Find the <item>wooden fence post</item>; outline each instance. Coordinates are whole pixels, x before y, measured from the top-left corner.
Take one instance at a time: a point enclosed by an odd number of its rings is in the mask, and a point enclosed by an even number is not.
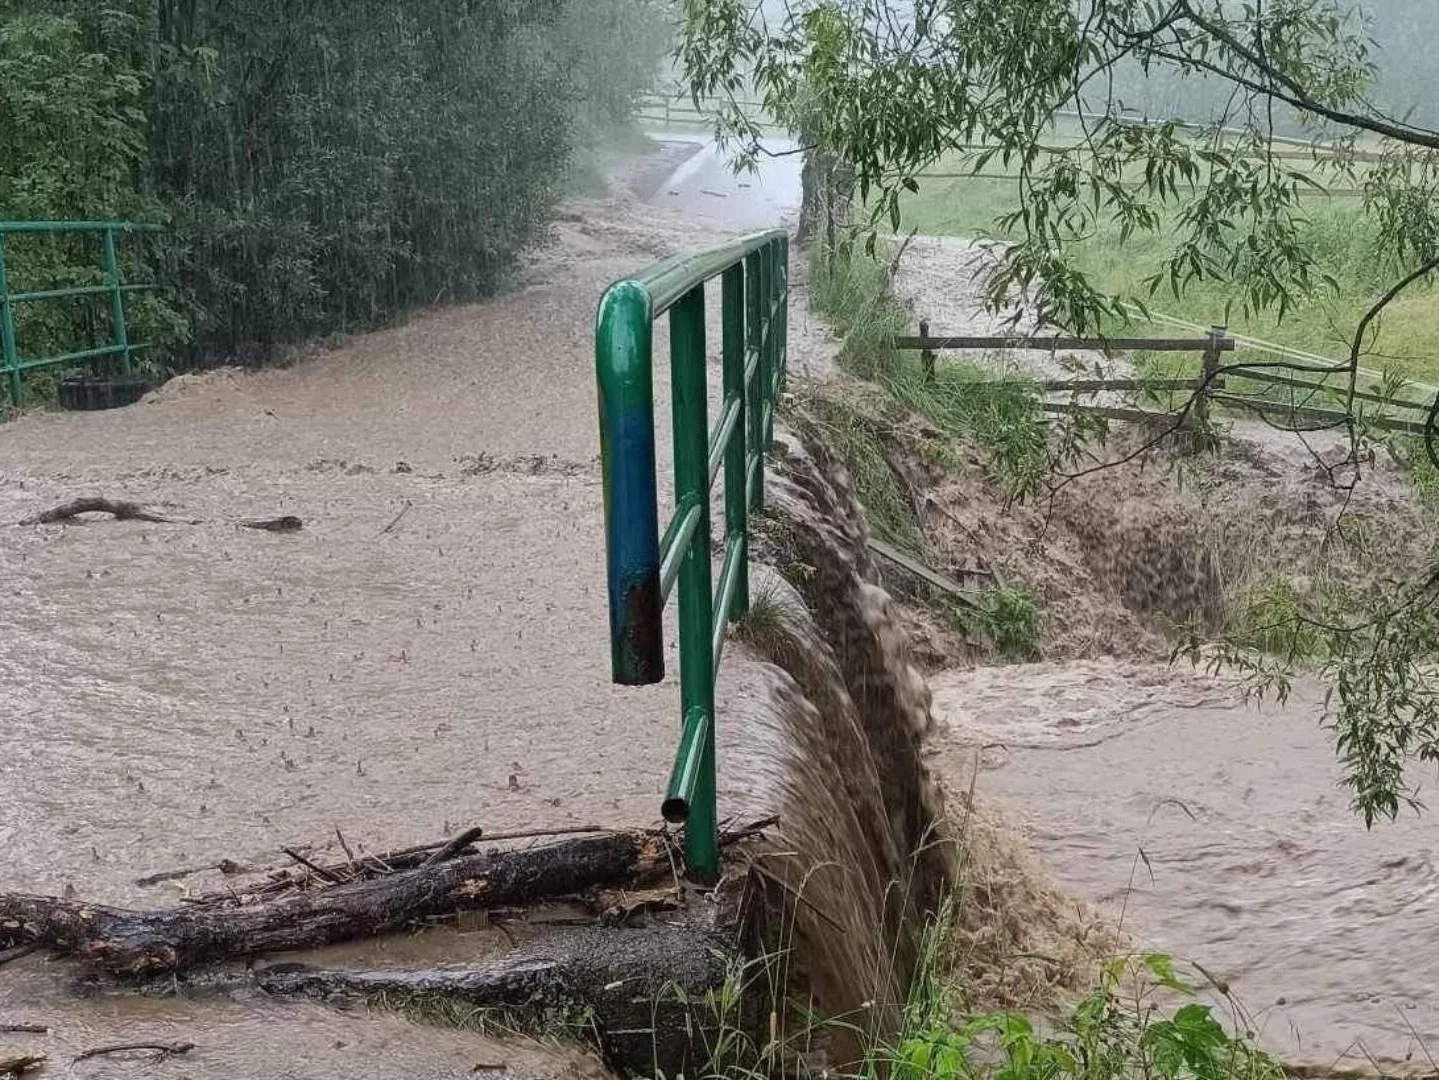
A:
[[[1220,363],[1222,343],[1227,334],[1227,327],[1222,325],[1213,325],[1209,331],[1202,361],[1201,386],[1195,402],[1195,415],[1201,424],[1207,425],[1210,417],[1210,399],[1217,389],[1216,382]]]
[[[919,324],[919,336],[921,340],[921,357],[924,380],[928,384],[933,384],[936,378],[935,369],[936,353],[927,346],[927,340],[929,336],[929,324],[927,320],[921,320]]]

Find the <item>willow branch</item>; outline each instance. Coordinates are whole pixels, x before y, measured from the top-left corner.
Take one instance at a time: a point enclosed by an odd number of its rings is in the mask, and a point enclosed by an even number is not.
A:
[[[1268,84],[1203,58],[1187,54],[1177,55],[1165,49],[1156,49],[1153,55],[1174,63],[1192,65],[1258,93],[1284,102],[1295,108],[1323,117],[1336,123],[1381,135],[1409,144],[1439,150],[1439,133],[1387,121],[1337,108],[1318,101],[1301,85],[1257,56],[1222,27],[1200,16],[1186,3],[1188,19],[1270,80]]]

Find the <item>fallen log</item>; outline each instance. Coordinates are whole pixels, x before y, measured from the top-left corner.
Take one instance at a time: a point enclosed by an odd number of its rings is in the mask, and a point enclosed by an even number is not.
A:
[[[671,864],[663,833],[618,832],[572,839],[526,849],[475,854],[401,872],[292,893],[273,900],[229,906],[189,905],[152,911],[127,910],[52,897],[0,893],[0,945],[7,941],[42,945],[123,978],[178,971],[215,960],[314,947],[395,930],[415,921],[470,909],[521,904],[538,899],[574,895],[601,886],[640,881]]]
[[[714,1004],[739,957],[729,936],[682,921],[631,929],[593,927],[555,929],[503,959],[479,965],[423,970],[354,970],[283,963],[224,978],[214,984],[216,990],[256,989],[273,997],[368,1001],[402,1009],[409,1002],[443,1000],[505,1012],[504,1026],[551,1035],[568,1018],[582,1019],[572,1035],[593,1040],[607,1063],[621,1076],[689,1075],[703,1063],[694,1059],[719,1040],[721,1024],[740,1043],[751,1046],[769,1012],[769,998],[721,1011]]]

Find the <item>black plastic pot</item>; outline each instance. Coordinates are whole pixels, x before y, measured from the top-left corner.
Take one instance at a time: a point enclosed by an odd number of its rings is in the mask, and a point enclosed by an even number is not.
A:
[[[149,383],[142,378],[125,376],[86,376],[67,376],[58,383],[57,394],[59,403],[64,409],[86,411],[117,408],[133,404],[150,389]]]

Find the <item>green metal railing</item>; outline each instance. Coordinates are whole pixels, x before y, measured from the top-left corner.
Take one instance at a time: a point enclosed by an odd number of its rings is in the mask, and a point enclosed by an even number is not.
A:
[[[695,875],[712,880],[719,870],[715,764],[715,681],[728,623],[748,612],[748,512],[764,505],[764,454],[772,441],[774,402],[784,383],[787,352],[788,236],[772,230],[696,255],[668,260],[607,289],[598,308],[596,338],[613,681],[623,685],[647,685],[665,678],[661,612],[677,581],[682,734],[662,813],[667,821],[686,824],[686,860]],[[652,343],[653,321],[668,311],[676,511],[661,538],[658,526]],[[717,425],[708,426],[705,282],[720,277],[723,405]],[[712,592],[710,490],[723,468],[726,549],[717,588]]]
[[[132,374],[132,355],[147,346],[130,341],[125,312],[124,294],[157,288],[153,283],[124,283],[122,278],[116,243],[116,235],[158,231],[161,226],[113,221],[90,222],[0,221],[0,370],[5,373],[11,400],[17,406],[23,402],[22,373],[32,370],[106,358],[118,358],[123,375]],[[100,262],[105,284],[20,292],[8,292],[6,268],[6,240],[12,234],[65,234],[70,233],[97,233],[100,238]],[[20,304],[106,294],[110,296],[112,344],[84,349],[54,356],[25,358],[20,355],[17,340],[15,308]]]

